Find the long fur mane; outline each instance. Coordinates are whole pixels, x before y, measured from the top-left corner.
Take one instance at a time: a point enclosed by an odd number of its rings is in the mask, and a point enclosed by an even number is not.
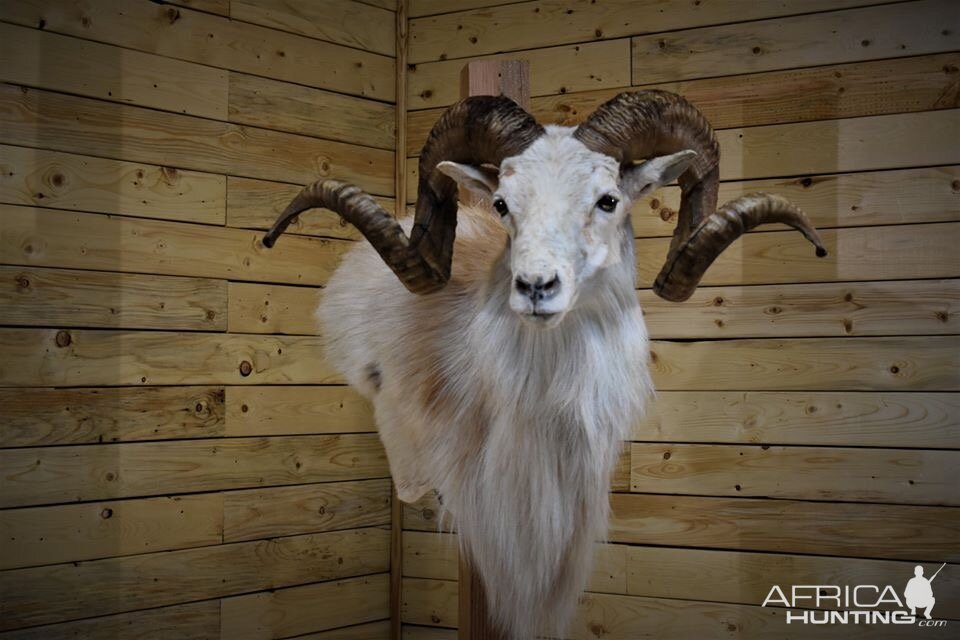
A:
[[[484,207],[461,207],[452,278],[443,290],[423,297],[406,292],[366,242],[351,250],[330,281],[318,312],[331,363],[372,402],[400,499],[410,502],[432,489],[438,490],[459,534],[462,552],[468,554],[485,582],[491,613],[510,637],[525,640],[539,633],[562,634],[589,577],[595,542],[604,540],[607,532],[609,479],[630,426],[639,418],[652,387],[647,369],[648,339],[635,292],[633,233],[628,219],[622,231],[622,262],[601,270],[583,284],[576,304],[556,329],[528,327],[509,308],[510,277],[507,235]]]

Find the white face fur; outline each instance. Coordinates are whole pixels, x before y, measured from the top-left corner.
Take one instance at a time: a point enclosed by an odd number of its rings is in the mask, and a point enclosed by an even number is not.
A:
[[[511,239],[509,258],[512,275],[510,307],[525,320],[539,327],[555,327],[575,304],[580,286],[599,270],[620,263],[622,235],[632,202],[680,176],[694,158],[695,152],[685,151],[620,170],[618,160],[592,151],[571,136],[573,128],[549,126],[545,134],[519,155],[504,160],[499,167],[476,167],[449,162],[441,162],[437,168],[455,180],[463,187],[490,199]]]

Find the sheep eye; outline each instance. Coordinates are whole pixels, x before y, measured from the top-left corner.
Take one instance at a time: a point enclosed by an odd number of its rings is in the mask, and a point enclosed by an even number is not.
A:
[[[495,209],[501,216],[505,216],[509,213],[509,209],[507,205],[503,199],[498,197],[494,199],[493,204]]]
[[[610,195],[604,195],[597,201],[596,206],[602,210],[609,213],[614,211],[618,203],[618,199]]]

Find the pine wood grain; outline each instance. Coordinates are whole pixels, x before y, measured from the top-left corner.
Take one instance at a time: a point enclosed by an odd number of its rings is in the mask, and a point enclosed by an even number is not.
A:
[[[393,153],[389,151],[160,111],[129,105],[105,103],[97,100],[8,85],[0,88],[0,142],[17,145],[41,147],[58,151],[94,155],[134,162],[142,162],[194,170],[305,184],[321,177],[337,177],[354,182],[377,195],[393,194]]]
[[[954,221],[960,220],[960,166],[943,166],[910,169],[796,177],[722,182],[718,191],[718,202],[723,203],[748,193],[759,191],[779,194],[802,208],[818,229]],[[677,222],[676,214],[679,209],[680,192],[678,187],[665,187],[634,206],[632,218],[636,236],[641,237],[670,236]]]
[[[231,438],[218,440],[129,443],[98,447],[76,446],[0,450],[3,474],[0,478],[0,505],[5,507],[48,504],[182,493],[378,478],[389,476],[384,450],[375,435],[324,435],[263,438]]]
[[[43,567],[13,570],[0,573],[0,591],[6,595],[0,603],[0,629],[51,623],[243,593],[384,571],[388,565],[388,536],[386,530],[371,528],[221,545],[184,550]],[[224,567],[232,568],[228,576],[223,573]],[[326,610],[339,611],[336,606]]]
[[[936,562],[953,562],[957,556],[955,541],[960,522],[960,509],[944,507],[815,502],[782,500],[627,494],[612,494],[611,541],[624,543],[793,553]]]
[[[915,562],[860,559],[693,549],[629,546],[627,550],[629,594],[650,597],[675,598],[756,605],[763,602],[773,585],[856,585],[863,584],[900,586],[913,572]],[[942,618],[956,618],[960,610],[955,604],[960,593],[960,579],[954,574],[944,572],[937,577],[937,598],[945,607],[937,613]],[[936,567],[928,565],[931,574]]]
[[[427,580],[415,578],[404,578],[402,592],[401,619],[404,624],[412,624],[429,626],[456,627],[458,623],[458,585],[457,581],[433,580]]]
[[[0,324],[25,326],[52,325],[114,328],[225,331],[227,326],[227,282],[207,279],[147,276],[103,272],[0,266]]]
[[[319,335],[320,329],[316,314],[322,296],[322,289],[314,288],[244,283],[229,283],[229,331],[237,333],[308,335]]]
[[[776,391],[797,390],[954,391],[960,388],[960,347],[956,336],[913,338],[780,339],[776,340],[754,339],[693,342],[655,342],[652,346],[651,373],[657,390],[693,390],[716,391],[729,390]]]
[[[757,445],[635,444],[631,446],[631,491],[645,493],[682,494],[785,498],[789,499],[957,506],[959,500],[953,471],[960,463],[960,452],[886,449],[835,448]]]
[[[389,479],[378,479],[225,492],[223,496],[223,542],[233,542],[278,536],[284,536],[333,530],[386,525],[390,523],[391,484]]]
[[[484,60],[521,59],[530,61],[530,95],[534,96],[629,85],[629,40],[621,39],[527,51],[521,56],[510,54],[484,56]],[[458,78],[460,69],[468,60],[448,60],[416,64],[408,74],[407,96],[409,109],[424,109],[450,105],[460,98]]]
[[[355,48],[388,56],[394,56],[394,15],[386,11],[356,2],[344,2],[340,0],[230,0],[230,13],[232,18]]]
[[[429,491],[416,502],[403,504],[403,511],[402,524],[404,530],[417,530],[437,533],[452,531],[452,520],[448,512],[443,511],[435,491]]]
[[[220,622],[220,601],[209,601],[119,614],[0,633],[2,640],[48,640],[55,638],[93,640],[168,640],[172,637],[182,640],[208,640],[218,635]]]
[[[409,5],[409,13],[411,17],[419,17],[436,14],[449,13],[482,7],[490,7],[498,5],[510,4],[517,0],[458,0],[454,6],[447,0],[410,0]]]
[[[254,386],[235,386],[226,388],[226,435],[231,436],[265,436],[322,433],[375,432],[372,408],[367,400],[351,388],[342,386],[271,386],[264,387]]]
[[[395,106],[355,97],[250,75],[231,72],[229,76],[229,120],[232,122],[391,150],[396,147]],[[340,4],[340,6],[363,7],[357,3]],[[393,21],[392,14],[373,9],[377,13],[385,13]]]
[[[955,51],[960,43],[960,19],[951,0],[922,0],[906,4],[876,6],[754,22],[747,25],[733,24],[634,37],[633,42],[633,84],[641,84],[720,76],[761,71]]]
[[[32,205],[69,210],[119,214],[135,217],[153,218],[222,225],[226,218],[226,179],[222,176],[142,163],[133,163],[95,157],[5,145],[0,145],[0,202],[17,205]]]
[[[0,346],[5,356],[0,365],[0,386],[76,386],[254,384],[323,384],[343,382],[323,359],[324,348],[321,338],[166,332],[134,332],[103,330],[0,329]]]
[[[115,557],[220,544],[223,539],[224,518],[223,497],[218,493],[136,500],[127,500],[47,507],[0,510],[0,531],[4,542],[0,557],[0,569],[4,570],[22,567],[47,565],[109,557]]]
[[[221,640],[266,640],[328,629],[345,625],[355,624],[381,619],[389,614],[389,583],[387,573],[347,580],[295,587],[225,599],[221,601]]]
[[[645,85],[635,89],[661,89],[679,93],[698,107],[716,129],[952,108],[958,106],[957,66],[959,58],[956,52],[923,56],[862,62]],[[567,125],[577,125],[598,106],[625,89],[619,88],[540,97],[533,100],[532,111],[541,121]],[[411,113],[411,121],[424,117],[422,112]]]
[[[436,627],[432,627],[404,624],[402,628],[402,640],[458,640],[458,629]]]
[[[145,440],[182,439],[224,436],[225,427],[223,387],[130,387],[125,388],[61,389],[0,389],[0,447],[20,447],[121,442]]]
[[[381,621],[344,627],[328,631],[307,634],[297,637],[297,640],[382,640],[389,637],[390,631],[390,620],[385,620]]]
[[[139,273],[323,285],[339,263],[340,255],[353,245],[348,242],[300,236],[285,237],[269,250],[261,244],[262,233],[257,231],[42,209],[0,204],[4,225],[0,230],[0,263],[39,267],[66,268]]]
[[[37,30],[4,23],[0,25],[0,56],[6,61],[0,70],[0,80],[115,102],[119,102],[221,120],[227,117],[227,72],[210,67]]]
[[[779,284],[936,278],[955,278],[960,275],[960,263],[955,258],[955,249],[960,233],[960,222],[903,226],[899,225],[857,228],[825,229],[819,232],[830,254],[823,258],[816,257],[813,247],[798,232],[770,231],[755,231],[744,235],[721,254],[706,272],[701,281],[703,285]],[[637,285],[644,288],[651,286],[663,265],[670,241],[665,238],[636,240]]]
[[[899,335],[946,335],[960,333],[960,280],[920,280],[906,281],[712,287],[700,287],[686,303],[678,304],[665,301],[648,290],[638,293],[650,337],[660,339],[694,339],[756,337],[783,337]]]
[[[707,442],[722,443],[927,448],[960,449],[960,429],[955,428],[955,417],[960,414],[960,398],[954,393],[801,391],[797,392],[763,392],[659,391],[644,420],[634,426],[631,439],[661,442]]]
[[[488,1],[442,6],[434,2],[433,10],[445,9],[449,14],[411,20],[410,59],[415,63],[480,55],[520,49],[532,49],[565,44],[595,41],[639,34],[684,29],[706,25],[748,21],[793,14],[821,11],[872,3],[867,0],[790,0],[778,2],[739,2],[731,0],[693,5],[689,2],[644,0],[615,0],[592,4],[587,0],[542,0],[535,2],[507,3]],[[416,6],[415,17],[430,8]],[[470,4],[482,7],[473,10]]]
[[[181,60],[196,62],[211,66],[387,101],[394,100],[394,71],[392,58],[193,10],[160,5],[144,0],[88,0],[82,5],[63,4],[54,0],[12,0],[5,5],[5,20],[32,27],[43,20],[46,31],[75,36]],[[324,60],[324,73],[316,73],[317,60]]]
[[[227,226],[254,229],[268,229],[291,201],[301,190],[302,186],[243,178],[227,177]],[[313,209],[295,219],[285,232],[286,235],[295,234],[347,239],[359,239],[363,237],[353,225],[346,223],[340,216],[326,209]],[[377,203],[390,213],[394,213],[394,199],[374,196]]]

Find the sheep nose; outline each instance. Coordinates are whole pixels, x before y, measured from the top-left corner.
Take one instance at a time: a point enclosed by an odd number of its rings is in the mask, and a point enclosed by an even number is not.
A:
[[[517,276],[515,280],[515,287],[518,292],[526,296],[534,303],[545,301],[550,299],[557,295],[561,287],[561,283],[558,275],[554,275],[548,279],[538,276],[531,282],[531,279],[523,276]]]

